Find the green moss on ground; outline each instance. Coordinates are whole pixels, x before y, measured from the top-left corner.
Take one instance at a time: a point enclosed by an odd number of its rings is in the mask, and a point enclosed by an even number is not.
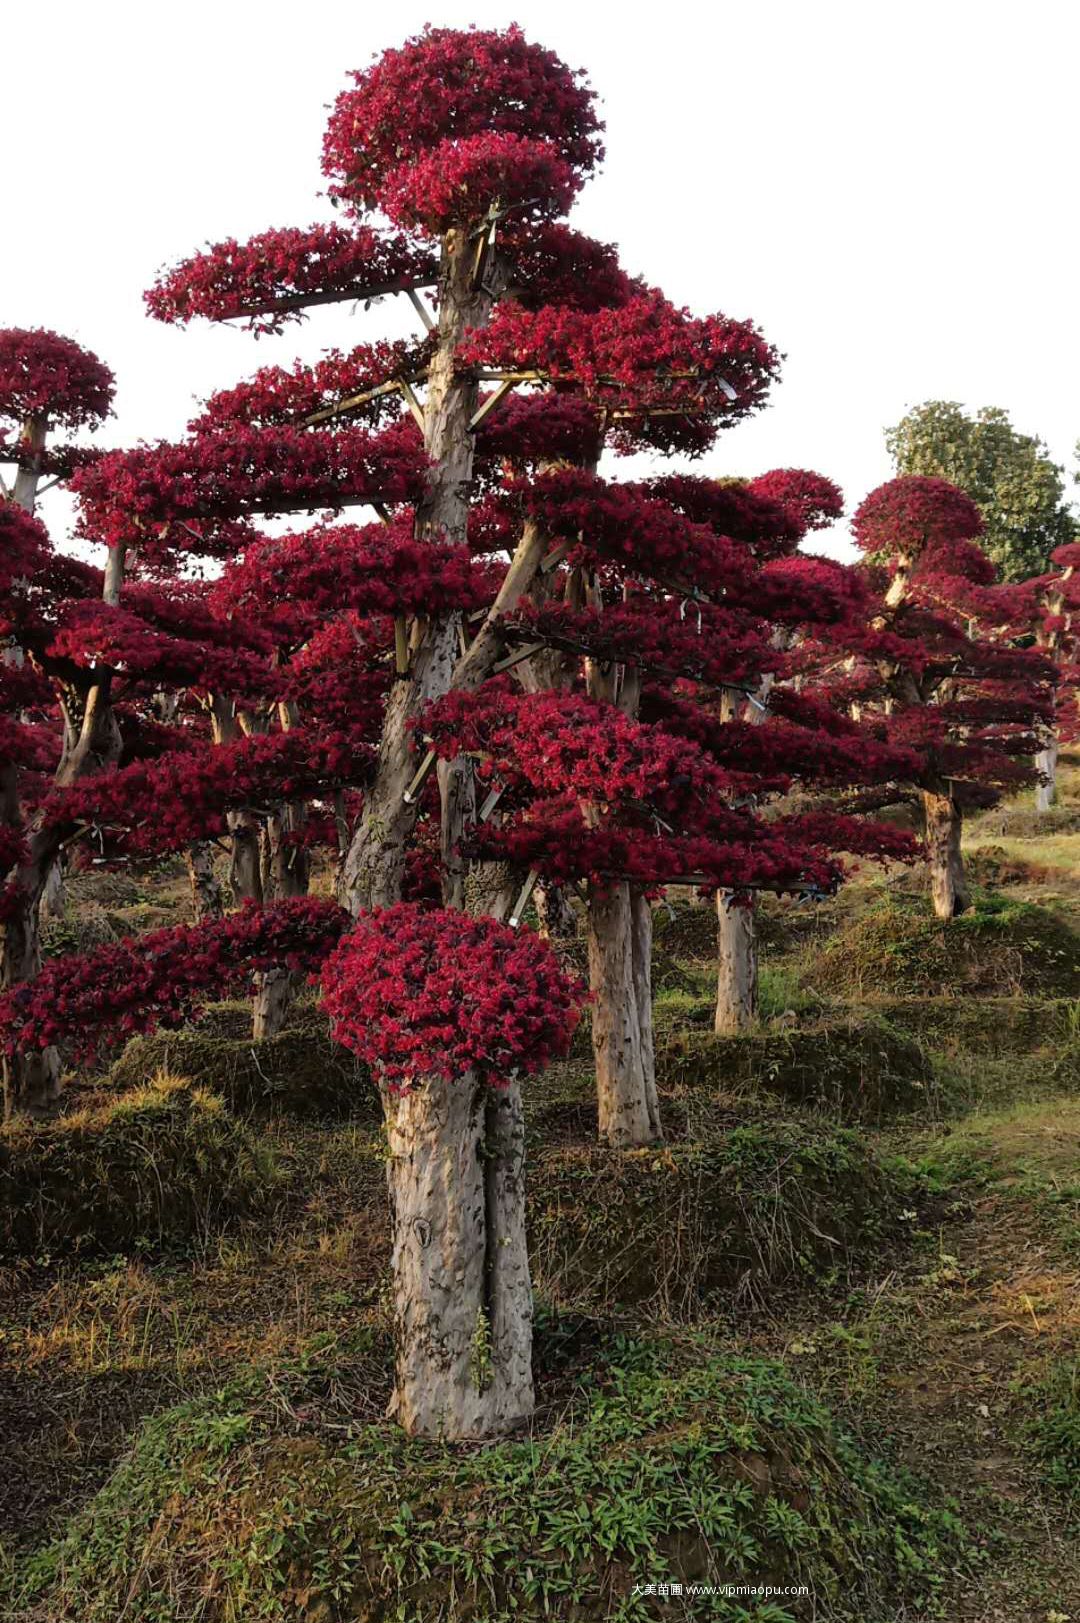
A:
[[[11,1123],[0,1130],[0,1253],[30,1258],[72,1251],[102,1254],[148,1252],[203,1236],[238,1218],[252,1218],[265,1209],[279,1182],[272,1155],[209,1094],[176,1077],[160,1076],[147,1086],[46,1123]]]
[[[1006,1053],[1025,1056],[1047,1048],[1056,1055],[1064,1045],[1079,1036],[1080,1003],[1074,998],[998,997],[930,997],[873,1000],[868,1009],[895,1029],[905,1032],[947,1055],[991,1056]]]
[[[479,1449],[409,1440],[387,1423],[320,1429],[316,1418],[334,1373],[316,1368],[268,1377],[252,1370],[222,1393],[169,1410],[144,1426],[127,1458],[56,1542],[20,1563],[11,1580],[18,1616],[63,1623],[230,1623],[239,1618],[481,1623],[519,1617],[625,1621],[677,1616],[758,1623],[815,1618],[890,1623],[900,1615],[931,1615],[948,1571],[966,1560],[964,1537],[953,1513],[930,1490],[876,1460],[776,1363],[748,1357],[684,1355],[672,1346],[614,1342],[605,1362],[587,1370],[548,1430]],[[722,1583],[809,1587],[803,1598],[740,1599],[692,1595],[690,1585]],[[685,1586],[677,1600],[634,1588],[666,1582]]]
[[[804,968],[804,983],[815,991],[853,999],[886,995],[938,995],[952,992],[969,995],[1031,995],[1072,998],[1080,994],[1080,937],[1059,914],[1030,903],[981,894],[971,912],[946,923],[935,920],[924,903],[898,896],[882,901],[838,931]]]
[[[630,1304],[669,1316],[695,1317],[739,1295],[758,1296],[775,1286],[844,1270],[898,1233],[910,1186],[890,1173],[855,1133],[806,1118],[721,1121],[714,1107],[694,1138],[655,1149],[615,1152],[596,1146],[542,1150],[531,1159],[528,1178],[530,1253],[538,1288],[553,1299],[600,1311]]]
[[[851,1013],[826,1021],[724,1037],[684,1026],[658,1030],[656,1061],[658,1085],[665,1091],[717,1091],[759,1088],[798,1102],[817,1105],[845,1120],[879,1120],[893,1112],[927,1107],[937,1093],[933,1070],[918,1043],[882,1019]]]

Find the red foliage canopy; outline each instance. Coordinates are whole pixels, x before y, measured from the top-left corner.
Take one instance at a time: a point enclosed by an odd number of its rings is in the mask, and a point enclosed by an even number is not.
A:
[[[21,424],[32,415],[45,414],[51,422],[73,428],[98,423],[110,412],[115,387],[113,374],[95,355],[69,339],[43,329],[0,329],[0,417]]]
[[[859,505],[852,522],[852,532],[857,543],[865,552],[880,554],[890,560],[902,556],[913,558],[932,548],[975,539],[983,532],[984,522],[977,506],[966,494],[947,481],[938,478],[910,475],[893,479],[876,488]]]
[[[532,933],[516,931],[492,919],[442,909],[423,911],[405,903],[363,916],[326,963],[322,972],[323,1001],[336,1039],[354,1051],[393,1092],[432,1076],[454,1083],[472,1071],[495,1088],[538,1071],[568,1051],[585,989],[563,971],[552,951]]]
[[[502,30],[429,28],[397,49],[385,51],[368,69],[352,73],[353,87],[338,95],[324,140],[323,167],[331,182],[331,194],[363,210],[386,208],[389,190],[404,183],[403,171],[426,160],[449,172],[456,152],[478,138],[512,138],[544,145],[565,169],[584,177],[603,156],[593,94],[553,53],[526,40],[518,26]],[[483,206],[499,198],[504,204],[512,199],[502,191],[490,191]]]
[[[281,966],[297,971],[314,971],[322,965],[350,922],[348,914],[328,898],[300,897],[260,906],[246,904],[240,911],[193,926],[174,926],[49,962],[34,980],[16,986],[0,996],[0,1029],[6,1054],[68,1043],[76,1059],[92,1063],[103,1045],[120,1043],[135,1033],[183,1024],[205,1001],[219,997],[224,989],[241,989],[255,972]]]
[[[238,533],[229,526],[253,513],[285,513],[371,502],[394,504],[415,498],[420,489],[424,466],[422,454],[391,428],[377,436],[357,427],[342,427],[333,432],[281,427],[257,429],[242,425],[177,444],[164,443],[109,454],[76,475],[72,482],[80,503],[79,533],[110,545],[129,543],[143,548],[143,557],[176,549],[226,557],[238,549]]]
[[[382,233],[367,224],[348,229],[337,223],[263,231],[244,244],[228,238],[165,272],[144,296],[150,313],[160,321],[183,324],[197,317],[218,321],[243,318],[255,332],[278,333],[287,321],[304,319],[305,309],[315,303],[368,299],[390,291],[434,283],[438,263],[428,249],[415,246],[402,236]]]

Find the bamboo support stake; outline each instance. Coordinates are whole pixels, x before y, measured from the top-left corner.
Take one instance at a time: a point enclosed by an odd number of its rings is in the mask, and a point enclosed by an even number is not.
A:
[[[514,379],[504,379],[495,390],[478,408],[471,419],[468,426],[470,432],[474,432],[515,386]]]
[[[410,805],[415,803],[431,770],[435,764],[437,758],[434,750],[428,749],[417,771],[408,787],[404,792],[402,797],[405,803]]]
[[[528,874],[517,897],[507,921],[511,928],[517,928],[520,924],[522,916],[534,889],[540,878],[539,870],[531,869]]]
[[[405,290],[414,308],[428,332],[434,331],[435,323],[423,302],[420,298],[414,287],[410,287]]]
[[[511,668],[544,649],[548,644],[540,641],[522,646],[495,663],[492,667],[492,674],[499,674]]]
[[[394,622],[395,648],[395,663],[396,671],[399,676],[406,676],[409,671],[409,650],[407,626],[404,617],[395,615]]]
[[[498,785],[490,790],[480,808],[478,815],[478,821],[482,823],[489,820],[504,792],[505,785]]]

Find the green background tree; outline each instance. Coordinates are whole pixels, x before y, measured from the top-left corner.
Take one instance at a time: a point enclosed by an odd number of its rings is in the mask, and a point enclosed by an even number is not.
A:
[[[1052,549],[1075,537],[1077,520],[1064,501],[1064,470],[1053,462],[1043,440],[1015,430],[1006,411],[998,407],[983,407],[971,415],[958,402],[930,401],[912,408],[895,426],[886,430],[886,444],[899,475],[914,474],[945,478],[965,490],[980,507],[987,525],[982,543],[1007,580],[1017,580],[1045,572]]]

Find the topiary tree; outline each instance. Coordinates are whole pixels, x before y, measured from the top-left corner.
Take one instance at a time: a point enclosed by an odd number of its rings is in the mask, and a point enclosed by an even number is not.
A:
[[[520,1081],[568,1051],[582,989],[562,972],[552,951],[533,934],[450,910],[421,911],[405,903],[361,917],[322,970],[323,996],[335,1036],[368,1064],[380,1083],[388,1131],[387,1177],[392,1212],[396,1382],[391,1409],[408,1432],[455,1438],[503,1433],[525,1424],[533,1411],[531,1351],[532,1299],[525,1229],[524,1138],[520,1109]]]
[[[73,445],[48,445],[51,428],[77,429],[97,426],[110,413],[114,390],[113,374],[98,358],[69,339],[41,329],[0,329],[0,463],[12,464],[16,468],[14,483],[10,491],[0,480],[0,495],[33,515],[44,476],[52,474],[52,484],[60,482],[95,453]]]
[[[1018,649],[991,635],[1002,616],[1002,599],[993,591],[994,568],[977,543],[983,529],[980,512],[968,496],[944,480],[911,476],[890,481],[869,494],[855,514],[852,533],[868,554],[888,560],[881,607],[863,644],[861,670],[846,677],[846,695],[863,709],[878,708],[889,717],[889,739],[916,749],[921,759],[914,781],[922,799],[934,913],[947,920],[969,907],[961,846],[964,809],[995,804],[1002,791],[1034,782],[1038,732],[1052,717],[1053,669],[1038,651]]]
[[[1080,542],[1073,541],[1054,549],[1050,571],[1000,591],[1003,635],[1027,643],[1033,641],[1053,663],[1057,679],[1053,721],[1040,729],[1040,746],[1035,762],[1039,777],[1035,787],[1035,808],[1043,814],[1054,804],[1059,743],[1076,741],[1080,728]]]

